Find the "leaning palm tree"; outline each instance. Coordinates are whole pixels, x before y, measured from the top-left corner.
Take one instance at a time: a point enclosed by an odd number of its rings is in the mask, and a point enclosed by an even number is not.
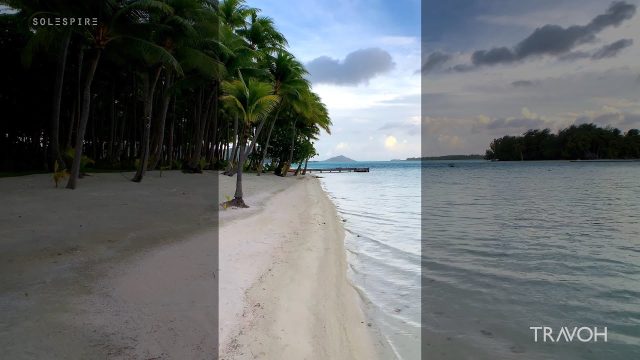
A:
[[[216,3],[209,0],[163,0],[173,8],[173,13],[162,15],[158,22],[159,26],[155,36],[154,42],[173,55],[180,64],[184,72],[188,75],[197,72],[208,79],[216,77],[219,72],[219,65],[207,51],[206,43],[217,40],[219,24],[217,13],[215,9]],[[151,148],[149,169],[155,169],[160,162],[164,141],[165,124],[171,98],[175,97],[177,77],[181,74],[166,66],[163,70],[163,77],[160,100],[160,111],[155,111],[155,119],[153,123],[154,131]]]
[[[299,98],[310,90],[310,83],[303,78],[307,73],[302,64],[292,55],[285,51],[277,51],[276,56],[267,56],[266,66],[274,82],[274,92],[281,97],[281,101],[271,122],[264,146],[261,159],[258,164],[258,168],[257,175],[261,174],[263,165],[266,157],[272,132],[275,126],[278,121],[278,117],[283,107]]]
[[[90,54],[81,86],[81,111],[78,123],[73,161],[68,182],[66,188],[75,189],[79,175],[84,144],[84,138],[88,122],[91,104],[91,92],[94,76],[103,51],[111,44],[116,43],[129,45],[129,49],[134,49],[145,58],[153,57],[161,59],[168,59],[175,64],[174,58],[162,48],[142,38],[136,37],[139,25],[148,19],[150,12],[155,11],[168,13],[172,12],[171,6],[157,0],[136,0],[122,4],[115,0],[105,0],[94,2],[80,2],[77,6],[81,9],[79,13],[89,17],[99,13],[98,26],[88,26],[80,27],[78,32],[81,36]]]
[[[240,72],[239,73],[238,79],[233,81],[225,81],[222,85],[223,93],[222,100],[228,104],[239,116],[242,121],[242,129],[239,144],[239,157],[236,176],[236,191],[233,199],[224,203],[225,206],[248,207],[244,202],[242,188],[242,178],[244,163],[246,159],[245,149],[249,135],[249,128],[267,117],[277,105],[280,99],[278,95],[275,95],[273,85],[252,79],[245,81]]]
[[[292,104],[294,115],[292,119],[292,127],[290,153],[288,159],[280,173],[281,176],[286,176],[292,164],[295,144],[297,127],[305,128],[309,127],[316,132],[319,132],[319,129],[323,129],[329,134],[331,122],[326,105],[322,102],[320,97],[314,92],[308,91],[295,101]]]

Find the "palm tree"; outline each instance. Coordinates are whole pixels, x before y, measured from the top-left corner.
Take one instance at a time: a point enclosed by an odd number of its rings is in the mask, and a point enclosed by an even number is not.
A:
[[[72,33],[68,28],[64,28],[51,26],[32,28],[33,34],[23,52],[23,61],[27,67],[31,65],[32,59],[37,52],[43,51],[47,52],[52,50],[56,52],[56,69],[52,100],[50,128],[50,140],[51,162],[57,162],[60,168],[65,169],[65,164],[62,157],[59,144],[60,112],[62,97],[62,93],[69,45]],[[68,14],[74,11],[74,4],[55,2],[50,2],[35,0],[19,0],[17,1],[5,1],[8,5],[20,9],[22,15],[31,18],[35,16]]]
[[[249,8],[244,0],[224,0],[219,4],[218,8],[218,12],[223,22],[233,30],[237,30],[241,28],[245,28],[247,24],[247,19],[250,14],[256,11],[255,9]]]
[[[0,83],[0,101],[8,111],[8,118],[40,119],[49,115],[51,132],[38,121],[2,123],[2,146],[9,151],[23,151],[15,157],[3,155],[2,168],[39,167],[49,151],[60,167],[58,133],[63,131],[67,148],[75,147],[69,156],[73,161],[68,187],[75,188],[82,164],[94,162],[94,166],[112,169],[137,169],[135,180],[141,180],[148,168],[154,168],[165,158],[171,165],[203,169],[203,156],[214,169],[223,165],[222,159],[229,159],[231,174],[239,171],[235,203],[242,205],[242,170],[249,157],[251,167],[261,167],[266,154],[278,160],[278,168],[302,157],[320,127],[310,119],[322,117],[312,110],[314,102],[303,66],[286,49],[286,39],[277,29],[272,19],[260,15],[260,10],[246,6],[245,0],[224,0],[220,4],[215,0],[52,0],[4,0],[19,12],[3,15],[1,21],[9,27],[2,33],[0,47],[7,56],[2,60],[6,68],[15,69],[6,83]],[[48,27],[30,27],[30,16],[48,14],[65,17],[98,17],[98,26]],[[38,51],[56,61],[39,62],[28,69],[16,68],[21,53],[12,49],[24,49],[25,57]],[[52,92],[21,86],[48,74],[56,79]],[[34,106],[34,97],[52,96],[52,111]],[[220,84],[227,79],[225,90]],[[261,153],[250,156],[259,148]]]
[[[223,82],[222,86],[223,92],[222,100],[226,102],[238,113],[242,123],[242,134],[240,137],[240,157],[238,161],[237,171],[236,188],[234,199],[225,203],[226,206],[247,207],[243,200],[242,183],[242,177],[244,164],[246,158],[244,149],[249,135],[249,127],[253,124],[260,122],[268,116],[277,105],[280,99],[279,96],[274,94],[273,85],[252,79],[245,81],[240,72],[237,80]]]
[[[157,120],[155,125],[156,135],[152,168],[156,166],[159,158],[164,130],[164,126],[170,98],[170,92],[174,76],[182,75],[183,71],[191,73],[196,72],[197,83],[208,82],[212,79],[215,81],[219,73],[219,63],[215,61],[210,45],[206,40],[213,39],[217,36],[217,18],[214,7],[208,1],[198,0],[171,0],[166,3],[170,6],[171,12],[157,12],[152,14],[150,25],[151,30],[150,39],[156,47],[163,50],[156,53],[156,57],[144,58],[143,68],[152,68],[150,75],[143,73],[144,84],[149,86],[149,90],[144,90],[145,95],[145,126],[144,130],[142,152],[137,172],[133,181],[138,182],[142,180],[151,156],[150,151],[151,117],[153,113],[152,108],[154,92],[156,85],[164,68],[165,74],[162,97],[161,110],[157,112]],[[196,133],[196,144],[197,148],[194,152],[195,163],[199,162],[204,129],[209,112],[210,106],[206,106],[206,111],[200,111],[197,115],[198,127]],[[213,90],[209,98],[213,99],[217,90]],[[153,76],[153,81],[148,83],[149,75]],[[190,73],[191,81],[194,76]],[[206,103],[210,104],[213,100]]]
[[[75,189],[80,170],[85,135],[91,104],[91,86],[102,53],[107,46],[115,40],[121,45],[127,44],[129,49],[134,49],[143,56],[168,59],[173,58],[165,50],[144,39],[138,38],[133,35],[131,29],[137,28],[149,15],[149,11],[171,12],[171,8],[163,2],[154,0],[136,0],[123,6],[115,0],[105,0],[97,2],[79,3],[86,17],[90,17],[100,13],[97,26],[88,26],[82,27],[80,32],[88,48],[90,55],[82,84],[81,111],[77,131],[73,161],[67,188]],[[151,109],[146,104],[145,112]]]
[[[267,76],[268,72],[264,69],[260,69],[256,61],[259,57],[259,51],[250,48],[248,42],[243,38],[234,32],[230,26],[225,25],[220,27],[219,48],[219,58],[227,74],[235,74],[240,73],[246,76],[259,78]],[[234,132],[232,138],[233,145],[228,164],[224,174],[232,176],[235,172],[235,161],[238,157],[238,146],[239,142],[237,116],[233,115]]]
[[[253,49],[262,51],[265,54],[269,54],[279,50],[285,50],[288,43],[283,34],[278,31],[272,18],[264,16],[259,16],[257,11],[249,11],[250,15],[250,20],[245,28],[238,29],[237,33],[245,38]]]
[[[218,74],[217,70],[219,66],[213,58],[202,50],[206,41],[217,38],[219,23],[215,8],[218,3],[205,0],[165,0],[173,8],[173,13],[165,15],[157,22],[162,25],[158,28],[156,43],[174,56],[180,64],[183,70],[188,72],[195,69],[207,75],[213,76]],[[159,164],[163,147],[166,118],[172,94],[175,93],[173,86],[179,74],[166,66],[163,70],[164,75],[160,105],[160,111],[156,111],[156,119],[154,123],[154,135],[152,148],[150,156],[151,162],[150,169],[155,169]]]
[[[279,113],[284,106],[298,99],[305,93],[309,91],[310,85],[304,78],[307,73],[302,64],[296,60],[294,56],[287,52],[281,50],[276,52],[276,57],[268,56],[266,65],[273,79],[275,93],[280,96],[281,100],[270,126],[263,149],[261,159],[258,164],[257,175],[261,174],[272,132],[278,120]]]
[[[311,128],[315,134],[319,129],[323,129],[330,134],[330,129],[331,121],[325,104],[323,104],[319,96],[315,93],[308,91],[301,97],[291,104],[295,114],[292,119],[292,127],[290,151],[288,161],[284,164],[284,168],[280,172],[280,176],[286,176],[292,163],[296,137],[296,132],[298,123],[303,128]]]

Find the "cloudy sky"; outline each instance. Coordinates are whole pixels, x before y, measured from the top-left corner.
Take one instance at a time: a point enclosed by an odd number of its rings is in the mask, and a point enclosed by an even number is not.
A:
[[[420,107],[421,77],[418,71],[421,65],[420,36],[421,25],[420,0],[302,0],[294,1],[248,0],[249,5],[262,9],[264,15],[272,17],[289,41],[292,52],[307,65],[314,89],[328,106],[333,123],[331,135],[323,134],[316,144],[320,159],[343,154],[357,160],[386,160],[420,155]]]
[[[593,122],[603,126],[609,125],[625,129],[640,127],[640,18],[637,7],[640,0],[611,1],[603,0],[422,0],[319,0],[280,1],[249,0],[250,5],[263,9],[263,14],[274,18],[280,29],[289,39],[292,52],[306,64],[314,87],[328,106],[334,124],[331,136],[323,134],[316,145],[322,159],[337,155],[345,155],[358,160],[384,160],[414,156],[484,153],[491,139],[508,134],[520,134],[529,128],[550,128],[554,130],[576,123]]]
[[[531,128],[549,128],[553,130],[573,124],[592,122],[602,126],[611,125],[625,130],[640,127],[640,19],[637,0],[614,2],[603,0],[539,0],[535,1],[497,0],[460,0],[436,1],[428,0],[423,17],[422,39],[425,45],[423,56],[423,120],[422,135],[423,152],[428,155],[483,153],[491,139],[507,134],[514,135]]]

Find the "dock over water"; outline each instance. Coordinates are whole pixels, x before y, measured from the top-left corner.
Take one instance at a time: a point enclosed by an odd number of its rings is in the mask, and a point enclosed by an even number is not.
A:
[[[322,173],[325,172],[331,173],[338,172],[336,173],[349,172],[370,172],[369,168],[367,167],[360,167],[362,168],[354,167],[338,167],[334,168],[309,168],[305,171],[310,172]],[[290,169],[290,171],[295,171],[294,169]]]

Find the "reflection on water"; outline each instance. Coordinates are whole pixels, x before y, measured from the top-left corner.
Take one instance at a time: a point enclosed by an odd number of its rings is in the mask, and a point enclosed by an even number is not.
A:
[[[514,163],[458,162],[452,168],[445,163],[425,162],[422,175],[423,197],[422,209],[424,337],[425,359],[640,359],[640,163],[585,163],[551,162]],[[557,330],[562,326],[608,327],[608,343],[534,343],[531,326],[550,326]]]

